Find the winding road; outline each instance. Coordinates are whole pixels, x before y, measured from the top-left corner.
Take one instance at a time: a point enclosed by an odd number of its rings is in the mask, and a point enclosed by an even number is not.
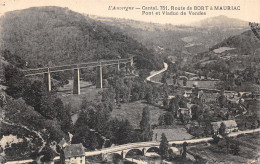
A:
[[[158,84],[164,84],[162,83],[151,80],[151,78],[161,73],[162,73],[168,69],[168,64],[164,62],[164,68],[158,71],[152,72],[151,75],[146,78],[146,81],[152,82]]]

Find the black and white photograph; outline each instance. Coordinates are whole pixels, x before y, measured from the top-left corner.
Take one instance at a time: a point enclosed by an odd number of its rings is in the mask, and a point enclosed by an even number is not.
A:
[[[0,0],[0,164],[260,164],[260,0],[36,0]]]

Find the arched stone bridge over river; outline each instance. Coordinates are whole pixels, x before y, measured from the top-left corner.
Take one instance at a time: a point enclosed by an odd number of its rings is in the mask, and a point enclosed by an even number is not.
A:
[[[108,60],[92,62],[76,64],[66,65],[50,67],[41,68],[33,69],[23,70],[23,72],[25,75],[26,76],[30,76],[42,74],[44,75],[44,81],[49,92],[50,90],[51,92],[51,73],[55,72],[59,72],[69,70],[73,70],[74,72],[73,89],[73,93],[76,94],[80,94],[80,69],[82,69],[90,67],[97,67],[97,83],[96,87],[98,88],[102,88],[102,69],[107,66],[111,66],[116,65],[118,70],[120,70],[120,65],[123,64],[131,66],[133,66],[133,57],[130,58],[113,60]]]

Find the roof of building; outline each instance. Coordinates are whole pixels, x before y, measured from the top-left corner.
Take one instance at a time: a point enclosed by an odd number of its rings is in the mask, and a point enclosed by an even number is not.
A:
[[[208,99],[213,99],[211,98],[215,99],[219,97],[219,94],[217,93],[208,93],[206,92],[202,94],[201,97],[203,96],[203,98]]]
[[[187,108],[180,108],[177,110],[190,110]]]
[[[64,147],[68,145],[65,139],[63,137],[62,139],[59,143],[58,145],[61,147]]]
[[[225,127],[232,127],[230,126],[235,127],[237,126],[237,124],[235,120],[234,120],[227,120],[222,122],[227,126]]]
[[[237,124],[235,120],[226,120],[224,121],[212,122],[211,124],[214,130],[218,130],[220,127],[222,122],[224,123],[224,124],[227,128],[232,127],[237,127]]]
[[[84,156],[85,154],[84,145],[83,147],[82,143],[78,144],[72,144],[65,147],[64,152],[65,158],[74,157],[80,156]]]
[[[197,104],[187,103],[187,108],[191,109],[192,106]]]

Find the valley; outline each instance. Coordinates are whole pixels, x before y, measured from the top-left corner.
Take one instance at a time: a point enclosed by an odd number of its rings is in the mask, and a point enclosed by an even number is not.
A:
[[[0,97],[1,120],[0,147],[1,163],[77,163],[149,163],[153,162],[184,163],[236,163],[257,162],[260,158],[258,146],[260,121],[259,104],[260,70],[260,41],[248,25],[248,22],[221,15],[185,25],[159,24],[126,19],[102,17],[78,13],[66,8],[51,6],[45,6],[7,12],[0,20],[1,26],[1,67],[2,71]],[[152,6],[144,6],[144,15],[152,15],[156,7]],[[109,6],[110,10],[132,10],[132,7],[123,7]],[[190,15],[205,15],[202,11],[189,13]]]

